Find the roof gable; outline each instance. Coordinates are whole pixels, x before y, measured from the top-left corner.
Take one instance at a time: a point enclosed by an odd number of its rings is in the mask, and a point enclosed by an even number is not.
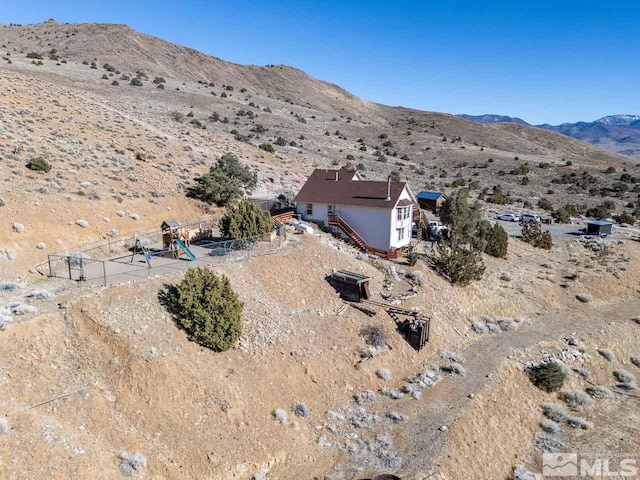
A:
[[[362,180],[357,172],[341,170],[335,170],[315,169],[295,198],[296,202],[331,204],[361,206],[393,209],[407,185],[403,182],[391,182],[390,195],[390,200],[387,200],[387,181],[372,181]]]

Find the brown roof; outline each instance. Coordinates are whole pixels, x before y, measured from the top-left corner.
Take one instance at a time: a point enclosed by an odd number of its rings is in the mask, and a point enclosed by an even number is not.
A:
[[[387,181],[379,181],[351,180],[355,172],[349,171],[315,169],[295,198],[296,202],[363,206],[383,208],[394,208],[407,183],[404,182],[391,182],[391,200],[386,202],[387,190]],[[336,181],[336,172],[339,177]]]
[[[401,199],[397,204],[398,207],[408,206],[410,205],[414,205],[414,203],[412,200],[406,199]]]

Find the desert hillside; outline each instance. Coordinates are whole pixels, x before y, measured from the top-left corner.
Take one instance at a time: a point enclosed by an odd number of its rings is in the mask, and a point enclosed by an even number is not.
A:
[[[357,98],[334,85],[313,79],[293,67],[250,67],[233,64],[136,32],[123,25],[89,24],[63,24],[52,21],[37,25],[0,27],[0,46],[5,51],[0,66],[0,118],[3,130],[0,140],[2,214],[6,220],[0,228],[1,266],[5,271],[47,259],[45,255],[87,240],[101,238],[114,228],[121,234],[156,225],[168,208],[184,220],[197,217],[203,209],[183,197],[194,176],[205,171],[220,155],[230,151],[252,166],[259,175],[258,196],[296,190],[313,167],[353,164],[369,178],[382,179],[393,173],[408,181],[416,192],[424,188],[449,190],[464,184],[477,195],[498,187],[516,209],[534,208],[543,196],[557,209],[569,203],[586,209],[602,202],[600,194],[609,196],[619,214],[638,197],[632,185],[619,194],[618,179],[623,171],[637,179],[639,168],[630,159],[548,131],[506,124],[478,124],[455,116],[374,104]],[[43,156],[52,166],[50,173],[32,172],[24,167],[30,159]],[[580,189],[562,179],[572,176],[588,179]],[[24,233],[15,233],[13,223],[26,225]],[[76,220],[87,220],[87,229],[75,225]],[[31,228],[44,220],[47,228]],[[124,218],[115,214],[120,211],[128,212]],[[25,201],[34,208],[24,210]]]
[[[143,274],[111,285],[46,277],[48,255],[66,251],[90,262],[89,248],[107,245],[100,259],[115,255],[113,245],[131,233],[156,228],[168,217],[187,223],[221,210],[186,196],[187,188],[221,156],[230,152],[257,174],[257,198],[298,190],[313,168],[352,165],[367,179],[401,178],[414,190],[468,188],[484,214],[531,211],[549,216],[569,203],[576,220],[606,202],[607,216],[638,212],[640,167],[637,161],[552,132],[520,125],[475,123],[452,115],[374,104],[289,66],[241,66],[116,25],[48,23],[0,27],[0,410],[0,480],[21,478],[289,480],[359,480],[392,473],[403,480],[534,479],[542,467],[542,452],[605,449],[638,452],[637,378],[640,374],[640,253],[636,230],[617,226],[611,238],[588,241],[568,232],[555,237],[549,250],[504,235],[509,251],[504,259],[484,255],[485,277],[464,287],[450,285],[432,266],[433,243],[421,242],[417,263],[371,257],[319,230],[301,236],[286,226],[287,235],[231,254],[211,250],[204,260],[228,280],[242,303],[242,334],[233,348],[219,354],[190,341],[167,305],[167,292],[181,281],[190,262],[178,260],[160,275],[139,258]],[[343,302],[325,278],[337,269],[369,276],[374,304],[359,308]],[[418,352],[402,337],[393,319],[380,305],[390,305],[431,318],[429,342]],[[567,376],[562,392],[544,392],[531,383],[527,367],[554,360]],[[128,250],[113,261],[131,267],[135,260]],[[543,417],[547,403],[555,404],[556,420]],[[49,164],[47,171],[27,168],[35,160]]]

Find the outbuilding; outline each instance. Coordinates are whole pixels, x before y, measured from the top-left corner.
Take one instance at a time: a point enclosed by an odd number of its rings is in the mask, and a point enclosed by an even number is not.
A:
[[[430,210],[434,213],[438,213],[437,212],[447,198],[443,192],[431,191],[420,191],[416,197],[421,209]]]
[[[611,234],[612,228],[613,223],[611,221],[603,220],[598,220],[594,221],[591,221],[587,223],[586,231],[587,235],[592,235],[605,236]]]

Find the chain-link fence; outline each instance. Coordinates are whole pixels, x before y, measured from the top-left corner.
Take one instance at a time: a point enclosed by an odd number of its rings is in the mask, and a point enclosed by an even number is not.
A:
[[[282,243],[282,239],[271,234],[245,238],[224,240],[214,240],[209,237],[196,239],[188,245],[166,249],[146,245],[139,239],[144,238],[154,239],[148,234],[140,237],[136,235],[124,243],[117,243],[115,249],[112,244],[96,246],[87,251],[73,253],[69,255],[50,255],[47,263],[49,276],[87,282],[102,286],[148,278],[152,276],[183,272],[190,268],[201,266],[213,266],[221,264],[274,253]],[[203,232],[211,232],[212,225],[199,225]],[[110,252],[111,256],[106,256],[106,252]]]

